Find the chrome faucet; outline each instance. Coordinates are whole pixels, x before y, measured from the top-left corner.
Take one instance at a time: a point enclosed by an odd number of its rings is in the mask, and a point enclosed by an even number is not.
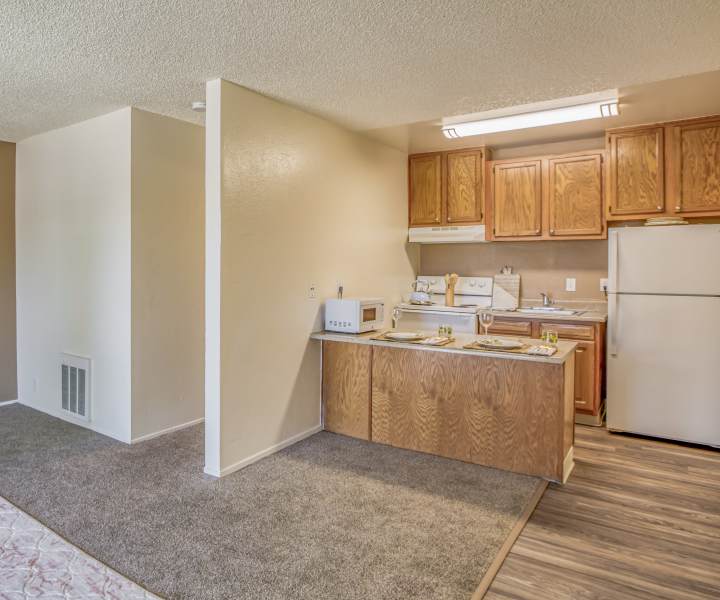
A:
[[[542,306],[544,307],[548,307],[552,305],[554,301],[552,301],[547,293],[541,292],[540,294],[542,298]]]

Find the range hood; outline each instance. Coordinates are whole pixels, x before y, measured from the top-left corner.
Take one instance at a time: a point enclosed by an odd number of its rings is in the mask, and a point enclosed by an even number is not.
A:
[[[409,242],[425,244],[456,243],[472,243],[485,242],[485,225],[472,225],[470,226],[448,226],[426,227],[414,227],[409,229]]]

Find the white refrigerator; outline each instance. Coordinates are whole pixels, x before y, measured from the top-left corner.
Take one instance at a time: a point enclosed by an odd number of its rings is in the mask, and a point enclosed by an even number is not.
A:
[[[683,225],[659,227],[630,227],[610,230],[609,235],[608,328],[607,337],[607,425],[610,430],[629,432],[720,447],[720,225]]]

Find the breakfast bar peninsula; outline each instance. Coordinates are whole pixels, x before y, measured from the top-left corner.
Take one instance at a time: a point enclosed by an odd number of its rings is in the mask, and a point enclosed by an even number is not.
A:
[[[437,347],[378,339],[378,332],[355,334],[320,332],[310,336],[322,342],[322,397],[324,430],[367,440],[562,482],[566,480],[573,466],[574,410],[574,342],[560,341],[553,356],[538,356],[516,353],[467,349],[467,345],[477,340],[478,336],[460,333],[447,345]]]

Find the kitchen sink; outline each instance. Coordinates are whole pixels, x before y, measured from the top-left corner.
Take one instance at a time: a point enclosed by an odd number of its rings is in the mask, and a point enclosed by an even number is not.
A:
[[[572,316],[577,315],[579,311],[572,310],[568,309],[564,309],[559,307],[533,307],[529,308],[520,308],[516,311],[520,313],[531,314],[545,314],[561,316]]]

